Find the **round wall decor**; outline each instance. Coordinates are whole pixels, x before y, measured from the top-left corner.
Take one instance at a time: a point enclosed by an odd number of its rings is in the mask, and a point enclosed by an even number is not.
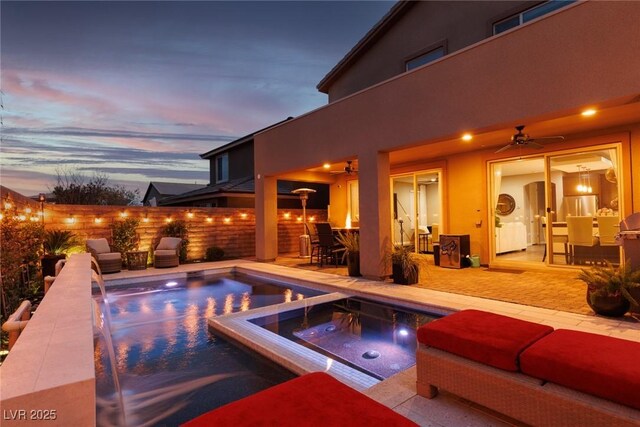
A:
[[[496,214],[504,216],[511,214],[515,210],[516,204],[514,199],[511,195],[504,193],[499,195],[497,204],[496,209]]]

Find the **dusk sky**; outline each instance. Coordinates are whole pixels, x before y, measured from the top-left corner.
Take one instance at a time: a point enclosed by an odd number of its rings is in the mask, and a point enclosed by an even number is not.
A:
[[[267,2],[12,2],[3,0],[0,4],[1,21],[0,60],[2,100],[1,184],[27,196],[49,191],[55,184],[56,170],[62,167],[91,176],[95,172],[106,173],[112,182],[145,191],[150,180],[208,184],[208,163],[197,155],[290,116],[296,116],[326,104],[327,96],[318,92],[315,85],[392,6],[394,2]]]

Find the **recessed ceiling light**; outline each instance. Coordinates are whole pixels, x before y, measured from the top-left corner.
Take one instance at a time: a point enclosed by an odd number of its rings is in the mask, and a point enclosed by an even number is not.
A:
[[[596,114],[596,110],[594,109],[587,109],[582,112],[581,115],[587,117],[592,116]]]
[[[469,133],[466,133],[462,135],[462,140],[467,141],[469,141],[473,139],[473,135]]]
[[[328,169],[330,168],[330,164],[328,163],[324,163],[323,166],[324,169]]]

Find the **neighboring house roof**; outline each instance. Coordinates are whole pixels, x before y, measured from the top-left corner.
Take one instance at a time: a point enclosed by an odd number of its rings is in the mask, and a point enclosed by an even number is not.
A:
[[[253,195],[255,191],[255,179],[251,176],[243,177],[212,186],[210,186],[174,196],[165,198],[158,204],[163,205],[167,205],[182,202],[188,202],[230,195],[247,194]],[[286,181],[278,181],[277,190],[279,195],[288,195],[297,198],[298,196],[291,194],[294,184]]]
[[[152,188],[153,188],[162,196],[173,196],[187,192],[193,191],[201,188],[206,187],[206,185],[200,184],[191,184],[168,182],[150,182],[148,187],[142,200],[147,200],[147,198]]]
[[[350,50],[316,86],[319,91],[323,93],[328,93],[329,86],[359,58],[364,53],[369,49],[371,45],[381,38],[391,27],[396,21],[400,18],[412,7],[417,3],[414,1],[401,0],[392,7],[381,19],[378,23],[374,25],[356,45]]]
[[[286,119],[249,134],[228,143],[224,145],[202,154],[199,155],[203,159],[210,159],[218,155],[228,151],[233,148],[239,145],[243,144],[247,142],[253,141],[254,135],[270,128],[276,126],[289,120],[293,119],[293,117],[288,117]]]

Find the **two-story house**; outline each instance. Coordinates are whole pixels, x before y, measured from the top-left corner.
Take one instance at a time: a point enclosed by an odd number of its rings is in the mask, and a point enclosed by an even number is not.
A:
[[[159,202],[159,206],[191,206],[214,207],[254,208],[254,193],[255,189],[254,168],[254,138],[255,134],[292,119],[291,117],[283,121],[254,133],[249,134],[217,148],[200,155],[202,159],[209,160],[210,166],[210,184],[170,197],[162,198]],[[329,192],[328,185],[321,183],[294,181],[282,179],[277,182],[277,207],[283,209],[293,209],[301,207],[299,197],[291,192],[295,189],[302,187],[307,187],[317,190],[309,199],[308,206],[313,209],[326,209],[329,201]]]
[[[622,262],[620,252],[610,241],[615,222],[640,209],[640,45],[640,2],[545,2],[401,1],[330,71],[317,87],[329,97],[328,105],[255,135],[255,158],[257,230],[257,257],[266,260],[277,257],[277,217],[272,200],[277,194],[277,179],[316,176],[319,182],[330,182],[331,220],[338,223],[358,219],[361,239],[361,270],[368,277],[382,277],[389,272],[382,261],[394,243],[410,241],[418,251],[423,238],[436,228],[441,235],[469,235],[472,254],[480,255],[481,263],[499,267],[533,268],[559,266],[568,268],[602,259],[604,252]],[[575,240],[575,217],[589,217],[588,230],[578,230],[594,237],[587,242]],[[336,174],[348,165],[351,174]]]

